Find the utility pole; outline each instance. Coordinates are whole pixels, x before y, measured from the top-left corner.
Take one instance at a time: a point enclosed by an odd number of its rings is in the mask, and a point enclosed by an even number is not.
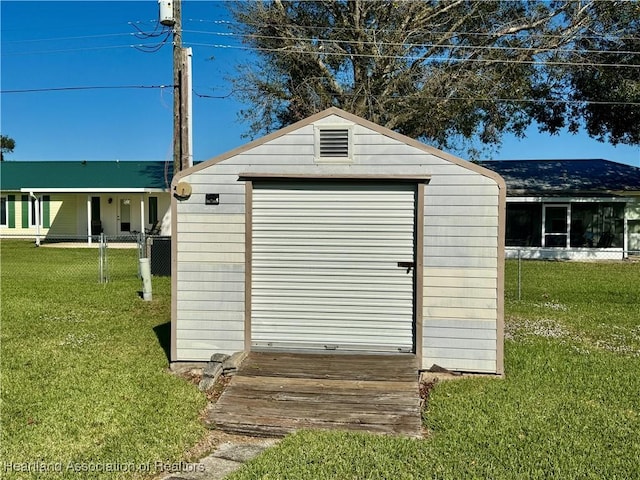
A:
[[[174,175],[182,170],[183,145],[182,144],[182,82],[183,78],[182,73],[182,40],[181,9],[181,0],[173,0],[173,86],[173,114],[174,118],[173,127],[173,165]]]
[[[172,27],[173,37],[173,164],[174,175],[192,165],[192,125],[191,94],[192,90],[191,73],[191,59],[192,55],[191,48],[183,49],[182,44],[181,0],[158,0],[160,11],[160,24]]]
[[[173,108],[173,165],[174,175],[180,171],[192,165],[192,150],[191,145],[192,134],[191,121],[192,123],[191,102],[191,48],[182,48],[181,0],[173,0],[172,7],[172,18],[167,20],[173,25],[173,91],[174,95]],[[167,3],[172,0],[163,0]]]

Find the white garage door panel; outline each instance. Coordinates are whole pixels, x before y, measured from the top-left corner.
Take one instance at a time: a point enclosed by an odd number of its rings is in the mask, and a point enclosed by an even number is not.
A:
[[[383,352],[413,351],[414,272],[398,266],[398,262],[414,262],[415,185],[403,184],[324,182],[265,182],[254,182],[252,220],[252,346],[258,349],[296,349]]]

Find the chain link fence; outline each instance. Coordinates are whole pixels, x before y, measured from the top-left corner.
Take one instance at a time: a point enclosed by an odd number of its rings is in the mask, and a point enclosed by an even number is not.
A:
[[[171,236],[148,235],[143,232],[128,235],[110,236],[103,234],[91,236],[43,236],[36,240],[31,236],[2,234],[0,242],[20,242],[47,250],[47,261],[52,262],[51,276],[69,277],[84,281],[96,280],[100,283],[105,283],[140,276],[139,259],[146,258],[150,259],[151,275],[156,276],[171,276]]]
[[[151,275],[156,276],[171,276],[171,236],[149,235],[140,232],[137,239],[139,258],[148,258],[150,262]]]
[[[509,274],[506,279],[509,296],[521,301],[526,294],[527,283],[526,278],[527,264],[533,261],[562,261],[585,262],[610,262],[631,263],[640,262],[640,250],[608,249],[573,249],[551,248],[530,248],[506,247],[506,258],[508,263]]]
[[[46,261],[43,256],[40,260],[45,261],[52,266],[48,271],[50,278],[69,278],[79,281],[105,283],[130,279],[134,279],[139,276],[139,240],[137,235],[121,236],[107,236],[103,234],[89,237],[85,236],[51,236],[41,237],[39,241],[35,241],[33,237],[4,235],[0,238],[2,242],[19,242],[32,245],[46,251]]]
[[[79,281],[96,281],[100,283],[114,282],[125,279],[140,278],[140,259],[148,257],[152,276],[171,276],[171,236],[149,235],[141,232],[125,236],[107,236],[103,234],[90,237],[84,236],[72,236],[56,237],[48,235],[40,240],[39,247],[47,250],[47,261],[51,263],[50,278],[60,277],[77,279]],[[511,298],[522,299],[526,288],[526,276],[527,262],[535,260],[541,261],[618,262],[640,262],[640,250],[606,249],[575,249],[506,247],[508,267],[507,287]],[[36,245],[33,237],[13,236],[2,234],[1,241],[19,241]]]

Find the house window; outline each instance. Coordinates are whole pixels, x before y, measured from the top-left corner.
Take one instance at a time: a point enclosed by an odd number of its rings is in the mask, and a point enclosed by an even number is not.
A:
[[[351,163],[352,159],[352,129],[344,126],[337,126],[333,127],[327,126],[324,126],[315,128],[315,161],[321,163]]]
[[[158,222],[158,197],[149,197],[148,210],[148,218],[149,224],[154,225]]]
[[[8,206],[7,197],[0,197],[0,226],[4,227],[8,226]]]
[[[506,246],[520,246],[541,247],[542,223],[542,205],[538,203],[508,203],[506,211]]]
[[[42,202],[30,197],[30,210],[29,215],[30,213],[29,224],[31,226],[38,226],[36,225],[42,226],[42,217],[43,219],[42,210]]]
[[[545,205],[543,211],[544,223],[544,247],[568,247],[569,223],[570,208],[569,205]]]
[[[624,240],[624,203],[573,203],[571,207],[571,247],[599,248],[622,247]]]

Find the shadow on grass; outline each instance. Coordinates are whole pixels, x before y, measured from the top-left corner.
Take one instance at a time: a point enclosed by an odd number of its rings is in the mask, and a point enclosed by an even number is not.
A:
[[[171,322],[167,322],[159,325],[153,328],[155,334],[162,349],[163,349],[168,362],[172,361],[171,360],[170,355],[171,333]]]

